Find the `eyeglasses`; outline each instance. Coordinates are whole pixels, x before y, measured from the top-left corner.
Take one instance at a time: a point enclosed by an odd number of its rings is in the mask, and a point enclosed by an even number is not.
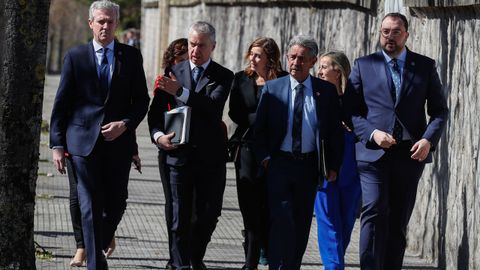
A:
[[[403,32],[402,30],[398,29],[381,29],[380,32],[384,38],[389,36],[393,37],[397,37],[401,35]]]

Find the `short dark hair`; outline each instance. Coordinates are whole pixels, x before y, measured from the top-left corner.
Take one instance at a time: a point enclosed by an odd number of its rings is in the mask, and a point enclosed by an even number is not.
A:
[[[382,24],[385,19],[385,18],[390,17],[398,18],[398,19],[402,20],[404,26],[406,31],[408,32],[408,23],[407,19],[404,14],[399,13],[395,12],[393,13],[389,13],[384,16],[382,20]]]

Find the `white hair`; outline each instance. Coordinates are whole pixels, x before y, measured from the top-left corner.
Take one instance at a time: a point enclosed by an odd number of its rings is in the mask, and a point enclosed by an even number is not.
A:
[[[214,42],[215,42],[216,36],[216,31],[214,27],[210,24],[207,22],[202,21],[198,21],[194,23],[189,27],[188,35],[189,34],[192,32],[195,32],[203,34],[208,34],[211,41]]]
[[[119,5],[111,1],[107,0],[99,0],[101,1],[96,1],[91,4],[89,10],[89,19],[91,22],[94,18],[93,14],[95,10],[112,10],[115,15],[117,21],[119,21],[120,17],[120,9]]]
[[[292,47],[296,45],[299,45],[309,49],[309,55],[313,57],[317,56],[318,52],[318,46],[315,40],[315,39],[310,36],[306,35],[298,35],[293,37],[290,41],[288,45],[288,51]]]

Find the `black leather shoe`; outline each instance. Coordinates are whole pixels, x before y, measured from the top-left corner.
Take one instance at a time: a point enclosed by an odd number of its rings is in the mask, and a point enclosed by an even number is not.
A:
[[[191,262],[192,270],[208,270],[208,268],[206,266],[203,262],[204,261],[201,261],[197,262]]]
[[[169,262],[168,262],[165,267],[166,270],[175,270],[176,268]]]
[[[99,262],[101,266],[101,269],[106,270],[110,269],[108,268],[108,264],[106,258],[101,258],[103,259]]]

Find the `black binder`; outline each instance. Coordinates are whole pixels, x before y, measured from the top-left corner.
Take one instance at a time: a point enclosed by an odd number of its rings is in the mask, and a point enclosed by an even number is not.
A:
[[[187,106],[182,106],[171,110],[164,113],[165,119],[165,134],[170,134],[171,132],[175,132],[175,136],[171,139],[171,143],[175,145],[179,145],[188,143],[189,139],[189,135],[191,112],[191,107]]]

